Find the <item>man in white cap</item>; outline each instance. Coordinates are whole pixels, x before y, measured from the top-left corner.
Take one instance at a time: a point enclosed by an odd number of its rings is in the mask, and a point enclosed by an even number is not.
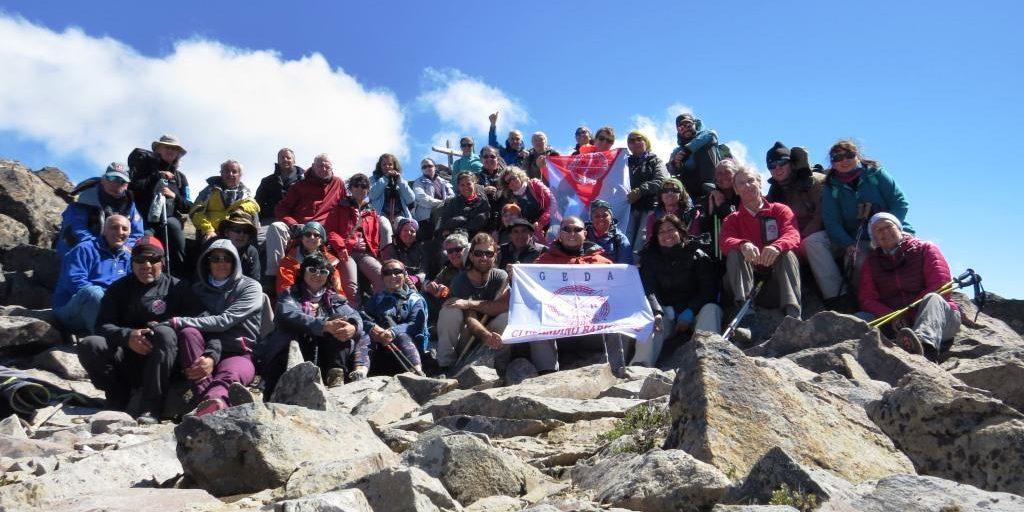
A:
[[[119,162],[111,162],[101,177],[88,179],[79,184],[71,193],[74,198],[62,214],[62,222],[55,249],[61,259],[73,247],[81,242],[98,238],[107,217],[116,214],[122,215],[129,219],[131,230],[125,245],[130,249],[143,234],[143,220],[136,207],[132,195],[128,190],[129,176],[125,166]]]

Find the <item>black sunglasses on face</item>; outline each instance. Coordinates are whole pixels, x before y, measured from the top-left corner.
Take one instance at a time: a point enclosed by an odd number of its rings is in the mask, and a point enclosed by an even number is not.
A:
[[[320,234],[315,232],[306,232],[302,234],[304,237],[311,238],[319,239],[322,238]]]
[[[572,233],[578,233],[583,232],[585,228],[581,227],[573,226],[566,226],[561,228],[561,231]]]
[[[609,138],[604,136],[599,136],[601,137],[597,137],[596,140],[605,142],[610,143],[614,143],[614,139]]]
[[[313,275],[318,276],[325,276],[330,273],[330,269],[319,267],[321,268],[312,267],[307,268],[307,272]]]
[[[769,170],[773,170],[783,166],[790,162],[787,160],[784,160],[780,161],[772,162],[768,164],[768,168]]]
[[[382,270],[382,275],[387,276],[397,276],[405,274],[405,270],[400,268],[393,268],[391,269]]]
[[[849,151],[844,152],[831,154],[829,159],[833,162],[837,162],[853,158],[857,155],[853,152]]]
[[[134,256],[130,259],[133,263],[142,264],[146,263],[155,264],[162,262],[162,257],[158,256],[153,256],[137,255],[139,256]]]
[[[207,259],[211,263],[229,263],[233,261],[230,256],[211,256]]]
[[[474,250],[471,254],[475,257],[485,257],[489,258],[495,256],[495,251],[491,250]]]

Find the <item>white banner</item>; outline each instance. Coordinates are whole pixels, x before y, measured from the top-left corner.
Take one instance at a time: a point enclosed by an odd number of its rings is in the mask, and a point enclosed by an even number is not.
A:
[[[509,321],[502,335],[503,342],[508,344],[604,333],[624,334],[646,343],[653,330],[654,317],[645,296],[637,268],[633,265],[617,264],[574,265],[566,264],[554,265],[521,264],[512,266]]]

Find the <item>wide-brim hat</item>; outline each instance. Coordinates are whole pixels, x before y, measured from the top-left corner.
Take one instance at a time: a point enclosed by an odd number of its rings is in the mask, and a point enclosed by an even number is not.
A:
[[[163,134],[159,139],[152,142],[151,147],[154,152],[157,151],[158,146],[166,146],[175,148],[181,151],[182,156],[188,151],[182,146],[176,136],[168,134]]]
[[[243,227],[254,240],[258,236],[258,230],[252,216],[244,211],[233,211],[218,224],[218,232],[221,236],[225,236],[228,229],[233,226]]]

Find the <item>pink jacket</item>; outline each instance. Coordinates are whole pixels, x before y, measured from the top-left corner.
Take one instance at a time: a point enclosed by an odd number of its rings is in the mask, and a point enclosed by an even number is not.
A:
[[[862,270],[859,289],[859,302],[862,309],[877,316],[881,316],[907,305],[928,293],[933,292],[951,281],[951,273],[947,262],[935,244],[905,234],[894,254],[889,255],[877,248],[871,251]],[[948,295],[945,300],[955,309],[959,309]]]

